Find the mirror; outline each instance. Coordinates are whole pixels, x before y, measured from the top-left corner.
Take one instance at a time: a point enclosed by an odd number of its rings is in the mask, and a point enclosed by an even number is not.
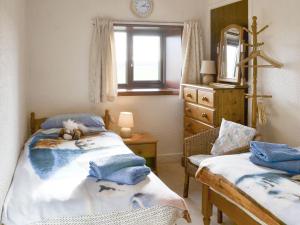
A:
[[[241,70],[237,65],[243,57],[242,50],[242,43],[244,34],[242,27],[237,25],[230,25],[222,30],[221,35],[221,39],[219,48],[219,52],[218,75],[218,81],[228,82],[233,83],[239,83]]]

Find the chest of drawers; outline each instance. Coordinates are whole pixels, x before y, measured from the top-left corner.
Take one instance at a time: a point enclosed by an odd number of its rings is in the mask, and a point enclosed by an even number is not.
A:
[[[183,84],[184,110],[184,137],[188,137],[197,133],[202,132],[208,129],[220,126],[222,118],[239,123],[244,124],[245,122],[245,93],[246,89],[237,87],[227,86],[218,87],[218,86],[197,85],[193,85]]]

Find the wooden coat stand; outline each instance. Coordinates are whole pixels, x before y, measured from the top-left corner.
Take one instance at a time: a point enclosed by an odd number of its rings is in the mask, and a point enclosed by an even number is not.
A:
[[[242,71],[247,67],[251,67],[252,69],[253,76],[252,89],[252,94],[246,94],[246,98],[250,99],[251,97],[252,101],[252,119],[251,126],[256,129],[257,123],[258,104],[257,100],[259,99],[266,98],[272,98],[272,96],[270,95],[258,95],[257,92],[257,82],[258,68],[279,68],[283,67],[283,64],[265,54],[263,50],[259,50],[259,47],[264,45],[264,43],[263,42],[259,43],[258,40],[258,35],[268,28],[268,25],[264,27],[260,30],[258,32],[257,27],[257,17],[255,16],[251,19],[253,19],[251,30],[246,29],[248,28],[243,28],[245,31],[249,33],[249,35],[252,35],[252,44],[244,44],[247,46],[252,47],[252,51],[249,53],[249,57],[248,57],[241,61],[241,62],[237,65],[241,67]],[[264,65],[258,65],[258,58],[260,58],[270,64]],[[252,65],[248,63],[252,61]]]

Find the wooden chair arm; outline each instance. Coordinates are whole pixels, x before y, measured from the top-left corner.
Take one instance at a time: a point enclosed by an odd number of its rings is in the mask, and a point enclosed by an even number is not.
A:
[[[219,134],[219,128],[214,128],[197,134],[187,138],[185,138],[184,143],[184,157],[188,157],[192,155],[199,154],[210,154],[211,149],[213,144],[217,138]]]
[[[262,137],[261,134],[256,134],[253,140],[256,141],[262,141]]]
[[[249,152],[250,146],[246,146],[238,148],[237,148],[227,152],[221,155],[227,155],[238,154],[245,153]]]
[[[218,137],[220,128],[215,128],[202,132],[187,138],[185,138],[184,143],[184,157],[186,158],[192,155],[201,154],[210,155],[211,149],[214,143]],[[223,154],[224,155],[229,155],[236,154],[245,153],[249,152],[250,146],[245,146],[243,147],[237,148]],[[261,140],[261,136],[262,135],[258,134],[254,137],[254,140]]]

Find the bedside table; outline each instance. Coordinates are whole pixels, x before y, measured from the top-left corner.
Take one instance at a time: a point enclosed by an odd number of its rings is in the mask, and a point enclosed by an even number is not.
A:
[[[124,142],[135,154],[140,156],[146,159],[146,165],[151,168],[152,171],[157,174],[157,143],[158,141],[153,136],[148,133],[134,133],[131,138],[124,138],[123,140]]]

